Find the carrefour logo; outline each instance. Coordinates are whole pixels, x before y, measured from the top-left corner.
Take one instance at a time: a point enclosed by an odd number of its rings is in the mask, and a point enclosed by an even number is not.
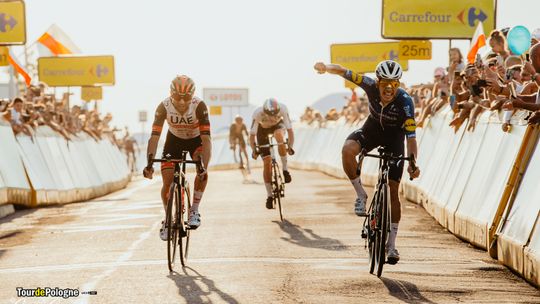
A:
[[[99,78],[108,74],[109,71],[107,67],[100,64],[99,64],[94,68],[93,66],[89,71],[91,75],[96,76]]]
[[[399,54],[395,50],[391,50],[387,53],[384,53],[382,57],[385,60],[389,60],[398,61],[399,59]]]
[[[409,13],[403,14],[396,11],[392,11],[389,15],[390,22],[401,23],[451,23],[453,15],[445,13],[433,13],[429,11],[422,13]],[[463,9],[456,17],[461,23],[465,25],[467,21],[467,23],[470,27],[474,27],[477,20],[483,22],[489,17],[482,10],[475,7],[471,7],[468,9]]]
[[[471,28],[475,26],[475,21],[477,20],[483,22],[488,18],[486,14],[480,9],[478,9],[478,13],[476,12],[477,10],[474,6],[468,9],[467,18],[468,24]],[[459,13],[457,17],[463,25],[464,23],[465,25],[464,18],[464,14],[466,10],[466,8]]]
[[[17,23],[16,19],[12,16],[5,13],[0,13],[0,32],[4,33],[12,30],[17,24]]]

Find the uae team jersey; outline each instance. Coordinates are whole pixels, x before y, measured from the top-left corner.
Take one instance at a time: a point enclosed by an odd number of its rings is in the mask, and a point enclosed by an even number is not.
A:
[[[253,114],[253,120],[251,130],[251,134],[256,135],[259,125],[263,128],[267,129],[275,126],[282,122],[286,129],[291,129],[292,126],[287,107],[283,104],[279,103],[280,108],[280,112],[275,116],[271,116],[265,113],[262,107],[257,108]]]
[[[169,132],[181,139],[190,139],[195,138],[201,135],[210,135],[210,125],[207,107],[203,101],[197,97],[193,97],[188,109],[184,114],[180,114],[173,105],[169,97],[160,103],[156,110],[155,115],[152,132],[152,135],[160,135],[165,120],[167,121],[169,128]]]

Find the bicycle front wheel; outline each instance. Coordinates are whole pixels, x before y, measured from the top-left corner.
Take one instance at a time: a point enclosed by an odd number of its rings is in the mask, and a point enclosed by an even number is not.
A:
[[[168,265],[169,271],[173,272],[174,261],[175,263],[176,244],[178,236],[177,223],[178,221],[177,216],[179,208],[179,202],[177,194],[177,186],[175,183],[171,183],[167,204],[166,213],[165,228],[167,232],[167,247]]]
[[[377,277],[381,276],[383,268],[386,258],[386,242],[389,229],[389,222],[390,218],[389,207],[388,186],[384,185],[381,190],[382,190],[380,197],[380,214],[379,239],[377,243],[377,253],[376,257],[377,271]]]
[[[185,267],[188,256],[189,245],[190,235],[190,230],[187,225],[189,211],[191,207],[190,194],[189,185],[185,184],[181,189],[180,193],[181,201],[181,206],[182,206],[180,214],[181,220],[178,222],[181,222],[180,227],[180,235],[178,244],[181,264]]]
[[[278,164],[274,162],[273,167],[273,180],[272,182],[273,186],[274,208],[277,206],[279,211],[280,219],[282,222],[283,220],[283,213],[281,201],[282,193],[282,184],[280,183],[279,168]]]

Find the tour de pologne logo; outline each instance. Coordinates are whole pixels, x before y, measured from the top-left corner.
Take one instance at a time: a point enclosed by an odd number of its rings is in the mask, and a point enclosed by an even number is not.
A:
[[[17,297],[30,298],[44,298],[48,297],[57,298],[61,298],[66,299],[74,297],[78,297],[81,295],[97,295],[97,291],[86,291],[80,292],[79,289],[64,288],[54,287],[45,287],[29,288],[17,287],[16,290]]]

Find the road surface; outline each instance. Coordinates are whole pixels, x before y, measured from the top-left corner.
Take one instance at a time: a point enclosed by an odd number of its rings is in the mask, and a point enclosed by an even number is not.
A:
[[[159,196],[160,180],[135,180],[127,189],[93,201],[31,210],[22,210],[0,221],[0,303],[458,303],[540,303],[540,292],[489,257],[487,253],[464,243],[440,227],[420,206],[405,202],[397,243],[402,259],[396,266],[386,265],[381,279],[368,273],[367,253],[360,235],[361,222],[353,213],[353,189],[347,181],[333,178],[317,172],[293,171],[293,184],[287,185],[284,203],[285,221],[280,223],[277,211],[264,209],[265,192],[263,184],[244,184],[238,170],[211,172],[210,181],[201,206],[202,226],[193,233],[187,269],[176,265],[176,272],[169,273],[166,263],[166,243],[159,239],[158,232],[163,213]],[[16,287],[77,289],[81,292],[96,291],[96,295],[82,295],[70,298],[18,298]],[[254,180],[261,180],[261,171],[255,171]]]

